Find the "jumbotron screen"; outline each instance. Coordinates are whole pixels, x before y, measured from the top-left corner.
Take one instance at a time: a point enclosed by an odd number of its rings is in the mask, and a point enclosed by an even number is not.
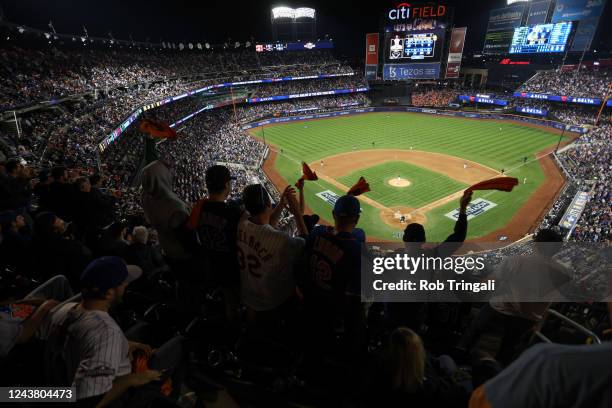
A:
[[[533,26],[525,26],[515,28],[513,37],[509,52],[511,54],[534,53],[547,53],[564,52],[572,27],[572,22],[561,22],[552,24],[541,24]]]
[[[422,61],[433,62],[440,61],[444,42],[444,36],[445,32],[442,28],[437,30],[430,30],[419,32],[401,32],[391,33],[387,35],[385,54],[385,58],[387,62],[406,62],[410,61],[417,62]]]

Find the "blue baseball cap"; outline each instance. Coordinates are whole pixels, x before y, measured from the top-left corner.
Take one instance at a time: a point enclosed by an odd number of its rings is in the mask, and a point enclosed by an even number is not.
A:
[[[358,216],[361,211],[359,200],[355,196],[349,195],[344,195],[336,200],[334,207],[333,212],[336,216],[347,217],[351,217]]]
[[[131,282],[137,279],[142,275],[142,271],[140,267],[133,265],[127,265],[122,258],[114,256],[105,256],[96,259],[89,263],[81,275],[80,279],[81,287],[85,289],[93,290],[100,293],[104,292],[109,289],[117,287],[125,283]]]

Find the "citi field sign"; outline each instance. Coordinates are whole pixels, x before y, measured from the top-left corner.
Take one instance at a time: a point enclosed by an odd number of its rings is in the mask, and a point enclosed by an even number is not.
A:
[[[414,5],[412,6],[408,3],[399,3],[395,8],[390,9],[387,14],[389,20],[395,22],[417,18],[429,18],[446,16],[446,6],[442,5]]]

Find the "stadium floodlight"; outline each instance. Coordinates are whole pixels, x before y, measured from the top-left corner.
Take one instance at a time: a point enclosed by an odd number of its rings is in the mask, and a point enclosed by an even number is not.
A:
[[[179,49],[182,50],[185,48],[183,43],[179,43]]]
[[[205,47],[206,49],[210,49],[211,47],[209,43],[205,43]]]
[[[288,18],[294,19],[294,12],[295,10],[289,7],[276,7],[272,9],[272,13],[273,19]]]
[[[511,5],[515,3],[526,2],[530,1],[528,0],[507,0],[507,5]]]
[[[296,19],[301,18],[309,18],[314,19],[315,17],[315,9],[311,8],[302,7],[295,9],[295,17]]]
[[[189,43],[188,46],[191,51],[194,47],[193,43]]]
[[[316,10],[312,8],[302,7],[295,9],[288,7],[277,7],[272,9],[272,13],[273,19],[287,18],[289,19],[308,18],[315,19]]]
[[[197,44],[197,48],[200,50],[202,50],[202,44],[198,42]]]

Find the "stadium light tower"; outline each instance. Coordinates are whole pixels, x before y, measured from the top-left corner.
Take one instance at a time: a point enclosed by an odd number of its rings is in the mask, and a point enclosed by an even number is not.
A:
[[[312,8],[302,7],[296,8],[292,8],[284,6],[275,7],[271,10],[272,32],[274,41],[292,41],[303,40],[314,41],[316,38],[316,10]]]

